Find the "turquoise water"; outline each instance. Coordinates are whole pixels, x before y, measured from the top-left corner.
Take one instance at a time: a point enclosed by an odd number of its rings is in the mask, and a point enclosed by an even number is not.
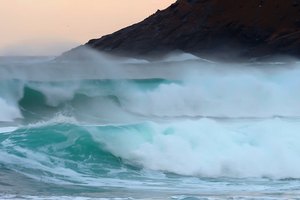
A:
[[[264,70],[255,68],[245,68],[245,71],[229,68],[225,73],[215,65],[211,71],[202,70],[180,77],[141,77],[132,72],[132,77],[111,79],[81,78],[61,80],[41,80],[40,76],[36,77],[22,77],[12,74],[0,79],[0,199],[164,199],[297,199],[300,195],[300,121],[298,68]],[[137,66],[148,70],[148,66]]]
[[[268,197],[288,199],[299,195],[300,182],[297,177],[298,171],[297,166],[290,166],[288,159],[284,165],[279,159],[281,151],[289,147],[289,154],[299,152],[298,141],[283,140],[281,145],[275,146],[281,149],[274,150],[268,146],[269,141],[262,141],[254,136],[244,135],[236,136],[227,130],[228,137],[219,137],[224,141],[216,141],[215,135],[206,137],[205,141],[200,141],[206,136],[202,132],[208,124],[225,128],[223,122],[219,124],[212,120],[201,120],[189,122],[163,125],[148,123],[131,125],[105,126],[90,126],[65,123],[53,123],[28,126],[14,130],[2,131],[0,138],[1,172],[2,179],[0,185],[5,186],[0,190],[5,194],[11,190],[25,196],[81,196],[110,198],[114,197],[133,198],[183,199],[189,197],[215,199],[221,199],[226,197],[245,198],[249,195],[249,199]],[[295,122],[282,122],[278,127],[287,127]],[[240,123],[233,123],[232,132],[241,126]],[[272,136],[271,132],[263,135],[263,137],[273,137],[277,140],[280,136]],[[295,133],[288,133],[287,137],[296,138]],[[193,129],[197,129],[194,133],[182,133]],[[252,151],[256,151],[256,158],[246,157],[253,155]],[[255,129],[265,122],[256,122]],[[290,155],[290,159],[296,159],[297,155]],[[258,166],[246,166],[250,163],[256,164]],[[254,144],[260,142],[264,144]]]

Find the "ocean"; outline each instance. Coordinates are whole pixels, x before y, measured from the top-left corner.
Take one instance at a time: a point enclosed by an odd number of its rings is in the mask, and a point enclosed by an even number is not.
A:
[[[96,199],[129,200],[142,199],[171,200],[250,200],[300,199],[300,64],[295,60],[279,62],[220,63],[202,59],[188,54],[174,55],[159,61],[150,61],[134,59],[115,59],[93,53],[90,59],[83,61],[64,61],[49,57],[0,57],[0,200],[92,200]]]

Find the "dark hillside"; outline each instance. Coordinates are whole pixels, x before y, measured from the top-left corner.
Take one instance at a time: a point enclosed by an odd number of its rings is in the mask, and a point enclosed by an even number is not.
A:
[[[223,58],[227,59],[236,58],[249,58],[280,54],[300,57],[300,0],[250,0],[246,1],[236,0],[179,0],[165,10],[159,11],[147,18],[143,21],[98,39],[90,40],[86,45],[100,51],[113,54],[140,57],[144,57],[162,55],[174,51],[182,51],[192,53],[201,56]]]

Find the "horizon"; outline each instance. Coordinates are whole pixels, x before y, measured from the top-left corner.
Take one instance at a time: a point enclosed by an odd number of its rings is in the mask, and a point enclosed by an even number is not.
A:
[[[18,0],[0,0],[1,5],[0,10],[1,16],[0,21],[2,25],[2,36],[0,39],[0,56],[55,56],[79,45],[86,43],[89,39],[99,38],[105,35],[110,34],[120,29],[141,21],[152,14],[159,9],[164,9],[176,1],[174,0],[147,0],[141,1],[137,0],[133,0],[129,2],[122,2],[115,0],[110,1],[98,0],[91,0],[88,4],[83,0],[53,0],[49,1],[31,0],[26,1]]]

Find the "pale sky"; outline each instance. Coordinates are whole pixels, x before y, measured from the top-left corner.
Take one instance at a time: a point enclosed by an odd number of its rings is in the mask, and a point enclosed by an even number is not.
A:
[[[85,43],[90,39],[100,37],[142,20],[152,14],[158,9],[164,9],[176,0],[0,0],[0,28],[1,32],[0,37],[0,55],[56,55],[77,45]]]

